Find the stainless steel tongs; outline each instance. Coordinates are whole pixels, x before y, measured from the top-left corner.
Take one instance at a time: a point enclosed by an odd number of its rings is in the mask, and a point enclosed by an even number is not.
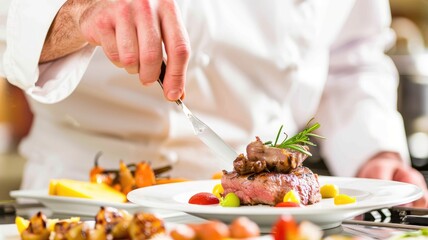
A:
[[[180,106],[182,110],[192,125],[194,133],[204,143],[215,153],[223,160],[230,164],[238,155],[234,150],[209,127],[192,113],[180,99],[176,100],[176,104]],[[161,71],[158,82],[163,89],[163,80],[165,75],[166,67],[165,62],[162,62]]]

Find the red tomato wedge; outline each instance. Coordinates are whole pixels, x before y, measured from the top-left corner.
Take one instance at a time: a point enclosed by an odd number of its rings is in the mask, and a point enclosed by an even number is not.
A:
[[[274,240],[293,240],[298,239],[299,234],[298,230],[298,226],[293,217],[289,215],[283,215],[277,220],[272,229],[272,233]]]
[[[219,200],[214,194],[207,192],[201,192],[194,195],[190,198],[188,202],[189,204],[208,205],[215,204],[219,204]]]
[[[302,206],[298,203],[292,202],[281,202],[277,204],[276,203],[275,207],[300,207]]]

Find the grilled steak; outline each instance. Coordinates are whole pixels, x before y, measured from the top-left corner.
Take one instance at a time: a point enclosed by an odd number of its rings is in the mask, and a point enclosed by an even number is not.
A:
[[[290,172],[290,170],[299,166],[300,166],[307,156],[306,154],[289,149],[284,149],[272,147],[267,146],[263,144],[259,137],[256,137],[256,141],[252,142],[246,147],[247,157],[241,154],[237,157],[234,162],[234,167],[235,171],[242,175],[252,173],[259,173],[264,171],[286,173]],[[301,146],[304,148],[308,150],[308,146]]]
[[[224,195],[230,192],[235,193],[240,198],[241,204],[246,205],[266,204],[273,206],[283,201],[283,197],[288,191],[293,190],[299,193],[301,202],[304,205],[312,204],[321,200],[320,188],[318,180],[318,175],[313,173],[310,169],[300,166],[293,169],[288,173],[268,172],[255,173],[242,175],[235,171],[229,172],[223,171],[224,173],[221,182],[224,189]]]

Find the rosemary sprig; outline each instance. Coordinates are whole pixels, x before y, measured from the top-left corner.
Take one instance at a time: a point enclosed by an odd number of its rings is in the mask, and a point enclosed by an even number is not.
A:
[[[316,146],[317,145],[310,141],[310,137],[315,137],[323,139],[325,138],[321,136],[313,133],[313,131],[314,131],[320,127],[320,123],[314,123],[314,124],[310,126],[311,121],[312,123],[313,117],[307,124],[305,129],[297,134],[290,138],[288,138],[288,134],[284,133],[286,136],[284,140],[280,143],[278,145],[278,140],[280,135],[283,128],[283,125],[281,125],[276,138],[274,144],[272,144],[272,141],[265,142],[264,144],[270,146],[270,147],[274,147],[286,149],[286,148],[295,150],[305,154],[309,156],[312,156],[312,154],[301,146],[304,145]]]

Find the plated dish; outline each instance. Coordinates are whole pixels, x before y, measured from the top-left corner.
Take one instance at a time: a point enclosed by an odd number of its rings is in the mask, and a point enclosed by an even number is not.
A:
[[[92,216],[96,214],[101,206],[108,206],[126,210],[131,213],[144,210],[143,207],[133,203],[117,203],[106,201],[100,201],[91,199],[79,198],[57,196],[53,196],[48,194],[48,189],[44,190],[19,190],[10,192],[10,196],[17,199],[28,199],[35,200],[39,202],[51,210],[52,212],[57,213],[69,214],[83,216]]]
[[[17,229],[15,224],[7,224],[3,225],[0,225],[0,240],[20,240],[21,238],[19,233]],[[252,239],[256,240],[272,240],[272,237],[269,235],[266,235],[255,238]],[[166,223],[166,227],[167,229],[171,229],[177,226],[179,224],[170,223]]]
[[[188,223],[180,224],[176,222],[168,222],[167,218],[161,217],[155,214],[142,211],[131,214],[125,210],[108,207],[101,207],[91,221],[83,221],[78,217],[68,217],[59,219],[48,218],[41,210],[27,217],[16,216],[15,221],[15,230],[9,229],[9,233],[4,233],[7,239],[13,239],[16,235],[23,240],[48,240],[57,239],[80,240],[86,239],[90,240],[127,239],[153,239],[176,240],[194,240],[231,239],[259,239],[261,236],[259,226],[247,218],[242,217],[235,219],[233,223],[229,225],[216,221],[203,221],[196,223]],[[285,227],[284,223],[294,223],[293,229],[296,233],[296,237],[304,234],[308,228],[303,226],[298,226],[291,217],[285,222],[277,223]],[[319,228],[316,231],[320,237],[322,233]],[[3,231],[0,232],[0,240],[2,236]]]
[[[220,184],[220,180],[206,180],[177,183],[147,187],[134,190],[130,192],[127,196],[130,201],[143,207],[185,212],[192,215],[206,219],[217,219],[225,222],[229,222],[238,216],[245,216],[254,221],[262,227],[270,227],[275,220],[282,214],[290,214],[299,221],[304,220],[308,220],[320,226],[321,228],[326,229],[339,226],[343,220],[351,218],[363,213],[374,209],[383,208],[399,205],[411,202],[421,197],[423,193],[421,189],[414,185],[398,182],[372,179],[350,178],[319,176],[320,185],[329,183],[337,185],[341,190],[341,192],[351,196],[356,197],[357,201],[353,204],[341,205],[334,205],[333,199],[322,199],[320,202],[300,208],[279,208],[263,205],[234,207],[236,208],[224,207],[217,205],[194,205],[187,203],[190,197],[199,192],[210,192],[216,184]]]

